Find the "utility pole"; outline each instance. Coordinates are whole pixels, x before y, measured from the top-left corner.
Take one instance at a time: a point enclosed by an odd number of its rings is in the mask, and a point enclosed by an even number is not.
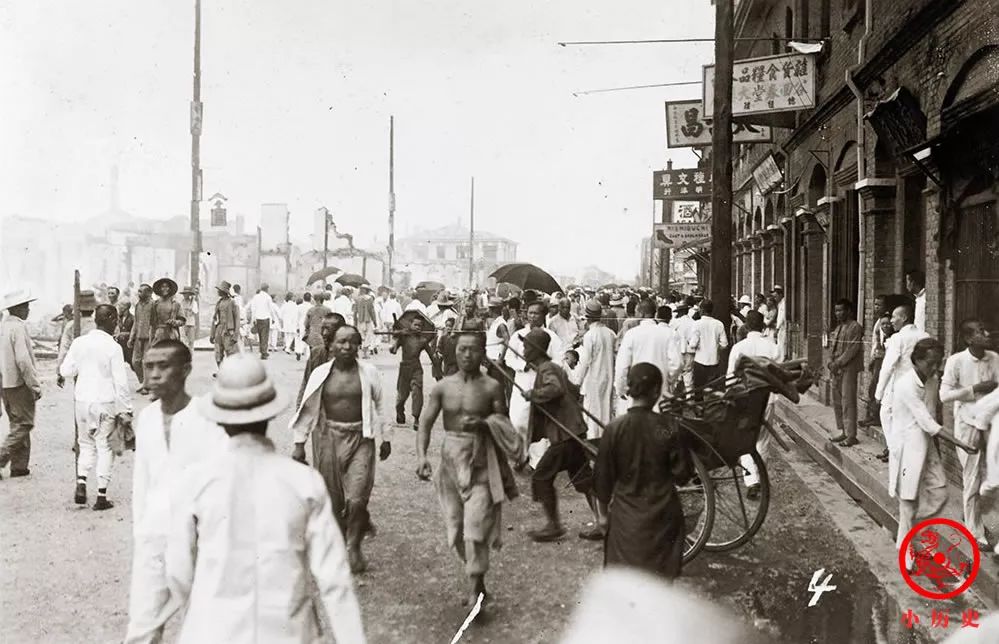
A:
[[[474,269],[474,188],[475,184],[473,175],[471,179],[470,216],[469,258],[469,289],[473,289]]]
[[[715,308],[715,317],[728,324],[730,318],[732,239],[732,86],[734,35],[733,0],[716,0],[714,93],[712,136],[712,168],[713,184],[712,203],[710,296]]]
[[[389,174],[389,216],[388,269],[387,283],[390,288],[394,287],[393,280],[394,233],[395,205],[394,180],[394,116],[390,116]]]
[[[191,219],[192,245],[190,260],[191,284],[195,292],[199,292],[201,240],[200,221],[201,178],[200,155],[200,139],[203,115],[203,106],[201,99],[201,0],[195,0],[194,68],[193,79],[193,98],[190,110],[190,127],[192,139],[191,158],[192,182],[190,215]]]
[[[323,212],[324,222],[324,234],[323,257],[323,267],[324,269],[328,268],[328,248],[329,238],[330,214],[327,208],[324,206],[320,208]]]

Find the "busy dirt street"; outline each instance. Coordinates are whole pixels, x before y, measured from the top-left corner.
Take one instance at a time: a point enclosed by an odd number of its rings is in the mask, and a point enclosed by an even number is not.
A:
[[[774,494],[764,527],[750,544],[730,554],[703,553],[682,572],[681,585],[719,604],[767,640],[787,642],[920,642],[943,638],[949,631],[905,626],[900,617],[906,609],[921,610],[923,604],[902,585],[892,560],[894,553],[889,535],[878,527],[798,451],[770,459]],[[46,379],[34,433],[31,476],[0,482],[0,515],[3,521],[0,567],[4,572],[0,616],[6,642],[121,642],[127,620],[130,538],[131,452],[117,462],[108,496],[117,506],[108,512],[73,505],[73,445],[70,390],[55,388],[51,361],[41,363]],[[449,642],[468,611],[461,604],[463,578],[458,560],[446,547],[438,503],[431,485],[416,478],[415,434],[410,427],[395,427],[392,456],[378,467],[371,512],[378,534],[364,543],[371,569],[356,578],[367,635],[371,642]],[[575,538],[589,513],[582,498],[560,481],[558,487],[569,535],[554,544],[534,544],[523,533],[541,520],[539,510],[530,500],[529,484],[520,479],[521,496],[504,513],[504,549],[495,554],[487,585],[495,600],[462,637],[467,642],[555,642],[570,620],[584,580],[602,566],[601,544]],[[295,393],[305,364],[278,352],[266,364],[282,391]],[[214,370],[210,353],[197,352],[188,388],[192,394],[205,392]],[[837,589],[823,594],[817,608],[807,608],[811,574],[823,567]],[[278,451],[290,452],[289,409],[270,426]],[[393,393],[398,359],[383,352],[374,357],[388,391]],[[440,428],[436,427],[431,452],[436,467]],[[883,591],[877,576],[888,579]]]

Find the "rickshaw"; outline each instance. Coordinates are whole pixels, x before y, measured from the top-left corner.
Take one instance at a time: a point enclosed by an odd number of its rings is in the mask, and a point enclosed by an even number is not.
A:
[[[811,386],[814,378],[802,360],[780,363],[743,356],[731,377],[717,379],[700,388],[662,402],[659,412],[681,430],[691,466],[689,480],[678,482],[678,489],[684,513],[687,533],[683,562],[688,563],[703,550],[718,552],[733,550],[747,543],[758,531],[764,522],[770,501],[770,483],[765,462],[755,447],[762,431],[768,431],[785,450],[787,446],[770,424],[768,418],[771,394],[780,394],[797,403],[800,395]],[[744,480],[748,473],[747,460],[754,465],[758,480],[757,493],[750,495]]]

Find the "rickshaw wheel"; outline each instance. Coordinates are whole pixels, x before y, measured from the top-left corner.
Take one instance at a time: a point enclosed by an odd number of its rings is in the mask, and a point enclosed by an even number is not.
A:
[[[711,475],[701,459],[691,450],[689,454],[696,475],[684,485],[677,487],[684,515],[685,541],[682,561],[685,565],[695,558],[706,545],[711,534],[715,515],[715,500]]]
[[[766,467],[761,455],[754,449],[748,456],[752,459],[758,472],[759,484],[759,496],[755,499],[749,499],[743,478],[746,473],[744,466],[740,463],[733,467],[724,466],[711,471],[711,478],[715,500],[715,516],[710,538],[703,548],[710,552],[723,552],[737,548],[745,544],[758,532],[764,521],[768,510],[770,495],[770,485]]]

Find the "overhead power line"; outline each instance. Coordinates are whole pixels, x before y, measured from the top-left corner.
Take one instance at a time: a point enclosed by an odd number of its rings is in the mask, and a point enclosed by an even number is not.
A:
[[[688,81],[684,82],[675,82],[658,84],[640,85],[611,88],[584,90],[573,92],[573,96],[577,96],[589,94],[612,92],[641,89],[666,87],[696,85],[700,85],[702,81]]]

